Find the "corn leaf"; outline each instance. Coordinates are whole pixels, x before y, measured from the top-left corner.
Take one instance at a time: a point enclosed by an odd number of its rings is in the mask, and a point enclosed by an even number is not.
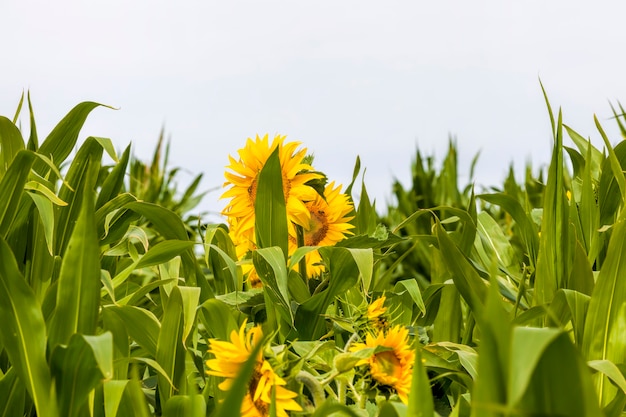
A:
[[[84,415],[87,410],[87,403],[90,392],[106,379],[110,379],[113,375],[113,341],[111,333],[106,332],[97,336],[86,336],[74,333],[67,346],[57,346],[53,351],[51,357],[51,368],[56,385],[56,389],[59,400],[59,408],[62,415],[70,417]]]
[[[95,334],[99,315],[101,282],[100,277],[100,253],[95,221],[94,208],[94,196],[92,191],[84,194],[82,207],[61,264],[61,269],[58,281],[56,308],[50,324],[50,333],[49,344],[51,348],[59,344],[66,344],[73,333],[81,333],[87,335]]]
[[[155,359],[164,370],[171,381],[175,382],[173,387],[163,376],[158,375],[158,391],[162,407],[166,404],[170,397],[174,394],[184,370],[185,350],[183,343],[184,324],[183,317],[183,300],[178,286],[175,286],[172,290],[165,306],[159,336],[157,343]]]
[[[284,259],[287,260],[288,248],[288,234],[286,205],[282,179],[281,162],[279,158],[279,149],[277,147],[268,158],[258,177],[256,197],[254,204],[255,216],[255,225],[257,244],[259,248],[264,248],[276,246],[282,250]]]
[[[622,214],[614,226],[606,257],[592,293],[584,331],[582,351],[587,361],[606,360],[619,364],[626,362],[626,340],[623,336],[626,331],[626,282],[623,278],[626,273],[626,211],[622,211]],[[602,405],[607,405],[616,396],[616,389],[604,376],[594,375],[594,384]]]
[[[27,390],[32,400],[38,415],[44,417],[54,417],[58,415],[55,399],[51,396],[52,380],[49,367],[46,361],[46,330],[44,320],[40,306],[33,293],[20,272],[12,252],[4,239],[0,236],[0,297],[0,322],[4,324],[0,328],[0,341],[8,355],[10,361]]]
[[[0,116],[0,179],[2,178],[8,169],[18,152],[24,149],[24,141],[20,132],[13,122],[4,116]]]
[[[21,151],[15,157],[15,159],[4,175],[0,180],[0,236],[6,239],[10,228],[17,214],[26,181],[31,167],[34,161],[34,154],[29,151]]]

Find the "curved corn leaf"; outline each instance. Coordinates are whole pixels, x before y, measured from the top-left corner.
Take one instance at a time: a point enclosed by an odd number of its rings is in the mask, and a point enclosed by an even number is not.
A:
[[[177,389],[184,368],[185,354],[185,348],[183,344],[184,325],[183,300],[178,286],[175,286],[172,290],[165,306],[159,335],[157,343],[155,359],[164,370],[169,379],[175,383],[172,387],[162,375],[157,376],[158,384],[158,390],[162,408]]]
[[[257,244],[259,248],[265,248],[277,246],[282,250],[284,259],[287,260],[288,248],[288,238],[287,217],[285,197],[283,189],[281,162],[279,158],[279,149],[277,147],[268,158],[262,169],[258,175],[256,198],[254,203],[255,217],[255,225]]]
[[[83,102],[74,107],[55,127],[46,138],[39,148],[37,152],[53,160],[55,164],[59,167],[70,154],[76,143],[80,132],[90,112],[98,106],[111,107],[97,103],[91,102]],[[44,176],[46,167],[43,162],[37,161],[33,169],[41,175]]]
[[[15,155],[14,161],[0,180],[0,237],[7,238],[10,228],[18,212],[18,208],[30,170],[35,158],[33,152],[22,150]]]
[[[52,348],[58,344],[66,344],[72,334],[77,333],[88,335],[95,334],[99,313],[101,284],[99,243],[96,231],[93,191],[84,193],[82,207],[63,258],[58,283],[56,308],[50,324],[49,346]]]
[[[86,415],[89,394],[106,379],[110,379],[113,375],[113,339],[111,333],[106,332],[97,336],[86,336],[74,333],[67,346],[57,346],[53,351],[51,357],[51,364],[52,374],[55,380],[57,395],[59,399],[59,407],[61,414],[69,417]]]
[[[608,360],[619,365],[626,362],[626,317],[626,281],[624,277],[626,273],[626,211],[622,211],[621,215],[614,227],[608,246],[607,254],[592,293],[584,329],[582,351],[587,361],[600,360]],[[603,376],[597,374],[594,378],[594,384],[602,405],[607,405],[612,400],[616,393],[616,388]]]
[[[0,236],[0,297],[0,341],[7,353],[10,361],[27,390],[32,400],[38,415],[42,417],[54,417],[58,415],[55,399],[51,396],[52,380],[46,360],[46,330],[44,320],[40,306],[30,288],[19,271],[17,264],[11,250],[4,239]]]
[[[24,149],[24,140],[19,130],[12,121],[3,116],[0,116],[0,179],[2,178],[8,169],[18,152]]]
[[[0,379],[0,417],[7,417],[24,415],[25,388],[14,367],[11,367]]]

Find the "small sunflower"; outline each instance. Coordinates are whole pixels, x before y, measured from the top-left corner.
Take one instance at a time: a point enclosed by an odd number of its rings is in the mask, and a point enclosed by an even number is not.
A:
[[[257,359],[252,376],[248,384],[248,389],[241,405],[240,413],[241,417],[263,417],[268,416],[272,399],[272,390],[275,390],[276,415],[282,417],[288,417],[287,410],[301,411],[301,407],[294,399],[297,394],[285,388],[286,382],[274,372],[269,362],[265,360],[260,352]],[[216,358],[205,361],[208,369],[206,374],[227,378],[217,386],[224,391],[229,390],[243,365],[249,357],[254,346],[262,340],[262,332],[260,327],[256,326],[247,331],[245,321],[239,331],[232,331],[229,342],[209,339],[209,350]]]
[[[230,218],[237,218],[237,234],[242,236],[241,240],[245,239],[254,241],[255,211],[255,205],[258,176],[273,151],[278,147],[282,176],[283,190],[289,224],[293,223],[303,225],[308,223],[310,216],[304,202],[313,200],[317,193],[313,188],[305,184],[309,181],[322,178],[321,174],[313,172],[313,168],[304,161],[307,152],[306,148],[298,149],[300,142],[284,142],[285,136],[277,135],[270,144],[267,134],[261,138],[257,135],[255,139],[248,138],[245,147],[238,151],[239,160],[229,156],[230,163],[227,167],[231,172],[225,171],[226,182],[224,186],[229,188],[222,194],[221,198],[231,198],[222,213]]]
[[[386,330],[388,326],[388,322],[385,316],[387,309],[384,305],[387,298],[383,295],[368,305],[367,312],[367,318],[370,323],[375,329],[380,330]]]
[[[369,373],[373,380],[380,385],[395,390],[402,403],[408,404],[408,396],[411,386],[412,372],[412,368],[415,358],[415,354],[408,341],[408,330],[401,326],[395,326],[386,332],[380,330],[375,337],[369,333],[366,337],[366,343],[355,343],[350,350],[355,351],[365,348],[374,348],[380,346],[390,348],[390,350],[381,351],[358,363],[357,365],[369,364]]]
[[[307,224],[303,226],[304,232],[304,246],[331,246],[344,239],[348,234],[352,234],[351,230],[354,226],[348,222],[354,217],[349,216],[353,209],[353,205],[346,194],[341,193],[341,185],[336,186],[334,181],[326,186],[324,192],[325,199],[317,193],[314,199],[306,203],[306,208],[310,214],[310,218]],[[307,276],[317,276],[323,272],[323,266],[319,265],[321,258],[317,250],[306,255],[307,271]],[[294,251],[297,246],[296,234],[292,234],[290,238],[290,252]]]

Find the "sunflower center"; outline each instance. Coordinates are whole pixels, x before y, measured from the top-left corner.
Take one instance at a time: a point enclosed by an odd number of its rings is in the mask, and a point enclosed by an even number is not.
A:
[[[261,376],[260,367],[261,366],[257,364],[248,386],[248,394],[253,403],[255,408],[261,416],[269,416],[269,404],[263,401],[260,396],[256,401],[254,399],[258,386]]]
[[[376,354],[373,362],[371,366],[372,375],[375,379],[384,384],[392,384],[402,376],[402,367],[398,358],[393,351],[385,351]]]
[[[255,203],[257,191],[257,183],[258,173],[252,180],[249,187],[247,189],[250,202],[253,207]]]
[[[311,216],[308,229],[305,233],[304,237],[306,246],[317,246],[323,241],[327,234],[329,226],[328,223],[328,219],[324,210],[319,210],[311,212]]]

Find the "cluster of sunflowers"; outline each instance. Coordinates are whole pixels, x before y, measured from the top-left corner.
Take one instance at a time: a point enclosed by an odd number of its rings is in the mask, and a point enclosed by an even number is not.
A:
[[[222,213],[228,220],[230,234],[240,260],[248,257],[257,247],[255,228],[255,204],[257,191],[258,177],[270,155],[278,148],[281,169],[283,192],[286,206],[290,256],[298,247],[298,227],[303,231],[303,246],[331,246],[345,238],[353,227],[350,223],[353,206],[349,197],[341,192],[341,185],[336,186],[334,181],[326,185],[320,191],[311,185],[326,181],[324,174],[316,172],[310,164],[312,158],[308,156],[306,148],[300,148],[300,142],[285,142],[285,136],[277,135],[270,144],[268,134],[261,138],[257,135],[255,139],[248,138],[245,147],[238,151],[239,160],[229,156],[230,164],[226,167],[232,171],[224,173],[227,180],[224,186],[229,187],[221,197],[231,199]],[[323,271],[320,255],[316,250],[306,255],[306,275],[310,277],[320,275]],[[252,267],[249,263],[245,269],[249,284],[253,287],[261,285]]]
[[[257,351],[254,366],[240,410],[242,416],[268,416],[272,407],[277,416],[287,417],[289,411],[306,412],[311,410],[311,400],[317,407],[329,394],[341,403],[364,408],[368,399],[376,400],[380,394],[388,398],[394,394],[406,405],[410,391],[415,353],[409,342],[408,330],[403,326],[389,324],[393,321],[385,305],[387,298],[383,295],[369,303],[356,309],[352,338],[336,347],[332,370],[314,375],[304,370],[285,372],[286,367],[277,356],[283,357],[289,346],[271,347],[269,339],[264,339],[260,324],[253,325],[244,320],[239,330],[232,330],[229,341],[210,339],[208,352],[213,356],[206,362],[208,375],[224,378],[217,387],[223,391],[228,391],[250,357]],[[297,142],[285,142],[285,136],[276,136],[271,144],[267,135],[248,140],[245,147],[239,151],[239,159],[230,158],[225,184],[228,188],[222,197],[231,199],[223,213],[228,219],[230,236],[250,287],[262,286],[251,263],[246,261],[257,248],[255,206],[259,174],[274,151],[278,151],[286,209],[290,257],[299,246],[331,246],[344,239],[351,233],[354,208],[349,197],[341,192],[341,186],[332,182],[322,187],[316,186],[326,181],[325,176],[314,170],[304,148]],[[320,255],[316,250],[306,254],[306,271],[298,271],[306,277],[318,277],[326,271]],[[309,394],[303,395],[305,385]]]
[[[388,315],[384,306],[386,299],[384,295],[368,305],[365,315],[366,322],[361,332],[355,333],[346,344],[341,352],[335,356],[335,368],[319,380],[304,371],[300,371],[295,378],[308,388],[317,406],[323,399],[326,386],[335,381],[338,393],[336,399],[346,404],[345,388],[350,388],[350,398],[356,407],[364,408],[368,399],[376,400],[382,396],[387,398],[395,394],[403,403],[407,405],[412,379],[415,353],[409,342],[408,328],[398,325],[391,327],[387,321]],[[288,411],[303,411],[302,403],[311,403],[301,397],[296,401],[299,395],[286,387],[287,382],[277,374],[268,359],[275,359],[275,352],[265,346],[256,356],[252,375],[247,384],[247,389],[241,404],[241,415],[247,417],[268,416],[272,401],[277,416],[288,417]],[[255,346],[262,342],[263,334],[260,325],[250,326],[245,320],[239,330],[231,332],[230,341],[209,340],[209,352],[215,357],[206,361],[208,374],[225,378],[218,386],[222,391],[228,391],[253,352]],[[361,333],[365,333],[365,342],[357,342]]]

